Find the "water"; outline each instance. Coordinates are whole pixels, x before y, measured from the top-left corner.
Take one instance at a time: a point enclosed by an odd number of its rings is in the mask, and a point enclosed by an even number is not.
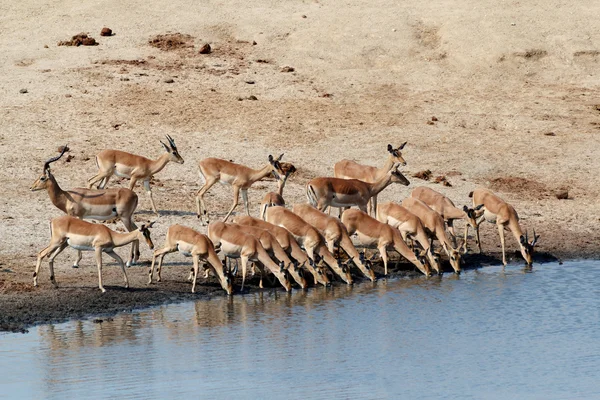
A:
[[[295,291],[291,294],[268,292],[159,307],[141,312],[121,315],[101,324],[85,321],[35,327],[27,334],[0,334],[0,397],[48,399],[81,398],[192,398],[345,398],[361,398],[554,399],[600,398],[600,336],[598,329],[600,308],[599,261],[539,264],[529,273],[519,266],[489,267],[464,272],[460,277],[398,279],[331,289],[319,288],[307,292]]]

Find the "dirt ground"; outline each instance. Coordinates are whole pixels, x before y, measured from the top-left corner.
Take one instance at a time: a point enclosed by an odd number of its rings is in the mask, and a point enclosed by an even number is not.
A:
[[[44,160],[56,155],[58,146],[69,143],[69,158],[53,164],[53,172],[62,188],[82,187],[97,171],[93,156],[103,149],[115,148],[155,158],[163,151],[159,142],[167,133],[175,139],[185,164],[170,164],[155,177],[154,198],[162,216],[152,234],[157,247],[162,245],[167,227],[178,222],[205,232],[196,219],[194,197],[199,187],[197,162],[206,157],[222,157],[257,168],[266,165],[268,154],[281,155],[299,170],[289,181],[284,194],[288,203],[305,202],[304,185],[311,177],[333,175],[333,163],[346,157],[370,165],[383,165],[388,142],[395,146],[408,141],[403,153],[409,165],[401,169],[411,181],[410,187],[390,186],[379,197],[379,201],[401,201],[417,185],[427,185],[448,195],[459,206],[469,203],[468,193],[480,185],[494,190],[517,208],[523,228],[541,235],[538,250],[544,259],[598,257],[600,206],[597,200],[600,188],[599,168],[600,92],[599,83],[600,43],[600,2],[441,1],[437,2],[374,0],[341,3],[315,0],[282,3],[258,0],[249,7],[248,2],[121,2],[112,0],[95,4],[69,0],[58,5],[45,1],[6,2],[0,5],[0,163],[0,329],[17,330],[36,323],[121,311],[148,305],[221,294],[216,284],[202,285],[199,294],[191,295],[185,280],[188,259],[173,254],[162,285],[145,286],[146,268],[129,268],[132,290],[122,290],[119,269],[110,262],[105,269],[106,295],[99,294],[93,256],[86,253],[79,271],[70,268],[75,252],[67,249],[55,262],[58,291],[49,285],[47,263],[43,263],[38,289],[30,284],[37,253],[49,240],[48,220],[61,214],[45,193],[28,190],[41,173]],[[221,218],[231,205],[231,188],[216,185],[206,197],[212,219]],[[488,224],[482,228],[484,249],[492,258],[467,258],[469,266],[498,261],[499,242],[496,228]],[[253,216],[264,193],[277,188],[274,180],[256,183],[249,192]],[[135,221],[153,220],[146,193],[138,187],[140,202]],[[58,46],[82,31],[95,39],[96,46]],[[446,178],[451,187],[412,177],[423,169]],[[510,254],[518,248],[513,238],[507,235]],[[102,27],[112,28],[113,36],[99,36]],[[151,259],[150,249],[142,247],[142,261]],[[212,53],[199,54],[205,42],[211,45]],[[556,193],[568,190],[568,199],[556,199]],[[111,186],[126,185],[126,181],[112,180]],[[122,230],[120,222],[110,226]]]

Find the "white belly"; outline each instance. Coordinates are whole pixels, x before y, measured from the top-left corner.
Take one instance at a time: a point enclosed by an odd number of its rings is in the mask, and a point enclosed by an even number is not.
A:
[[[378,238],[375,238],[364,234],[360,232],[357,232],[358,239],[361,244],[365,246],[376,246],[378,242]]]
[[[116,211],[112,211],[110,214],[102,215],[87,215],[83,218],[86,219],[91,220],[95,220],[104,221],[113,219],[118,216]]]
[[[497,215],[492,213],[487,210],[484,211],[484,216],[485,220],[491,223],[496,223]]]
[[[85,245],[81,245],[73,244],[70,240],[66,241],[68,242],[69,246],[77,250],[84,251],[94,251],[95,249],[94,247]]]
[[[133,169],[129,166],[123,164],[119,164],[117,163],[115,167],[114,174],[119,177],[124,178],[129,178],[131,175]]]
[[[242,246],[222,240],[221,241],[221,250],[226,256],[234,258],[239,258],[242,250]]]
[[[185,256],[189,257],[192,256],[192,251],[193,247],[191,244],[184,242],[178,242],[177,247],[178,251]]]

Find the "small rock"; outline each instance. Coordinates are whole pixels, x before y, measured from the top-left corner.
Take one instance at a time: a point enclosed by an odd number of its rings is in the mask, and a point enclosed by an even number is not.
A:
[[[548,132],[543,134],[546,136],[555,136],[557,135],[553,132]]]
[[[302,18],[306,19],[308,17],[306,15],[302,15]]]
[[[67,98],[71,98],[73,96],[70,94],[65,94],[66,99]]]
[[[94,38],[89,37],[81,39],[83,40],[81,44],[85,46],[94,46],[98,44],[95,40]]]
[[[432,121],[427,121],[427,124],[430,125],[434,125],[434,122]]]
[[[319,97],[325,98],[329,98],[333,97],[333,94],[329,93],[325,93],[323,94]]]
[[[212,50],[211,46],[207,43],[204,43],[199,50],[199,53],[202,54],[208,54],[212,52]]]
[[[69,152],[70,150],[71,149],[67,146],[60,146],[57,148],[57,152],[60,153],[62,153],[64,149],[65,152]]]
[[[112,36],[112,30],[109,28],[105,27],[101,29],[100,35],[103,36]]]
[[[425,180],[429,180],[431,178],[432,174],[431,170],[424,170],[416,173],[412,176],[414,177]]]
[[[168,84],[173,83],[174,83],[174,80],[171,78],[167,78],[163,81],[166,83],[170,83]]]
[[[569,197],[569,195],[568,190],[564,189],[565,190],[560,190],[555,193],[556,198],[559,199],[568,199]]]
[[[44,45],[44,49],[45,47],[46,49],[50,47],[48,45]]]
[[[431,119],[431,121],[438,121],[438,118],[434,116],[432,116]]]
[[[290,72],[294,72],[295,70],[295,68],[288,66],[285,66],[281,67],[280,71],[283,72],[287,73]]]
[[[24,94],[28,93],[28,90],[26,89],[21,89],[19,92],[19,93]]]
[[[252,41],[252,45],[255,45],[253,46],[257,45],[257,42],[256,41]]]
[[[248,97],[248,100],[258,100],[258,98],[256,96],[252,95]]]
[[[255,84],[255,81],[251,80],[246,80],[245,83],[250,84]]]
[[[121,76],[120,81],[129,81],[130,79],[126,77],[122,77]]]

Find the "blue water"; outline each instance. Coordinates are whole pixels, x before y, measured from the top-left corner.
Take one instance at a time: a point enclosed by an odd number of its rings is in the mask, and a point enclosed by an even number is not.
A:
[[[0,397],[47,399],[84,398],[276,398],[461,399],[600,399],[600,289],[598,284],[600,261],[537,264],[530,273],[520,266],[490,267],[466,271],[460,276],[386,280],[347,287],[318,288],[305,292],[267,292],[159,307],[136,313],[119,315],[101,324],[83,320],[32,328],[28,334],[0,334]]]

